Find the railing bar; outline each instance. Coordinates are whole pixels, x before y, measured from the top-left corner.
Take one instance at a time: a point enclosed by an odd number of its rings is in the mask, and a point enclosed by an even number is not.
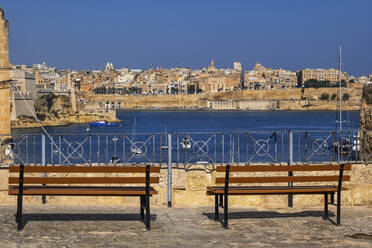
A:
[[[29,147],[28,140],[28,136],[26,136],[26,161],[28,165],[29,163],[29,150],[28,145]]]
[[[106,152],[105,150],[106,158],[106,166],[108,163],[108,135],[106,135]]]
[[[230,146],[229,149],[230,153],[229,151],[230,156],[230,160],[229,158],[231,164],[232,162],[232,135],[230,132],[229,137],[230,137],[229,146]]]
[[[53,145],[54,137],[55,136],[51,135],[50,146],[51,144],[50,148],[51,148],[50,154],[51,152],[51,164],[54,165],[54,157],[53,152],[54,154],[53,149]]]
[[[91,167],[92,163],[92,138],[90,134],[89,135],[89,164]]]
[[[113,140],[114,142],[114,156],[113,161],[115,165],[117,161],[117,156],[116,158],[117,153],[116,148],[117,150],[117,136],[114,136]]]
[[[33,148],[34,154],[34,164],[38,163],[36,161],[36,137],[34,134],[33,138],[33,142],[34,150]]]
[[[61,159],[62,161],[61,153],[62,149],[61,144],[61,137],[59,134],[58,138],[59,142],[59,153],[58,151],[59,157],[59,164],[63,163],[62,162]]]
[[[277,153],[278,155],[277,148],[277,133],[275,132],[273,133],[274,137],[274,154],[275,152],[274,156],[275,162],[278,162],[278,157]]]
[[[177,134],[177,165],[179,165],[180,159],[180,145],[179,134]]]
[[[121,158],[124,164],[125,160],[125,134],[124,134],[120,136],[122,138],[123,144],[123,155],[122,153]]]
[[[97,153],[98,165],[100,165],[100,137],[101,136],[97,135]]]
[[[222,134],[222,163],[226,162],[225,161],[224,154],[226,153],[224,152],[225,148],[224,135],[224,133],[222,133]]]
[[[217,161],[217,145],[216,134],[214,134],[214,163],[218,162]]]
[[[162,148],[161,150],[162,144],[162,135],[160,135],[159,138],[159,144],[160,142],[159,147],[159,156],[160,154],[159,161],[160,166],[162,163]]]
[[[237,146],[238,152],[237,150],[238,154],[238,164],[240,164],[240,134],[237,134]]]
[[[152,163],[156,163],[156,145],[155,141],[156,143],[156,138],[155,134],[152,134],[153,144],[153,157],[152,161],[153,159]]]
[[[301,136],[300,138],[301,134],[299,130],[297,133],[298,133],[298,162],[301,162],[301,145],[300,140],[301,142]]]
[[[249,135],[248,133],[244,133],[247,135],[245,135],[246,145],[246,163],[248,163],[249,159]]]

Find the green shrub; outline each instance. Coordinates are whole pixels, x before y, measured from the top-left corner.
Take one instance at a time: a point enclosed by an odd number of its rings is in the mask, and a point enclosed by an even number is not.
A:
[[[325,93],[323,93],[320,97],[319,99],[322,100],[329,100],[329,94]]]
[[[347,93],[344,93],[342,99],[342,100],[347,101],[350,97],[351,96]]]

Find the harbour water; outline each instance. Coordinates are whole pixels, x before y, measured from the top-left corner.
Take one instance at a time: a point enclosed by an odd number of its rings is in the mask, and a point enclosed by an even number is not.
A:
[[[336,119],[338,112],[330,111],[230,111],[212,112],[202,111],[198,112],[160,111],[118,111],[117,116],[122,122],[115,126],[109,127],[96,127],[90,128],[90,133],[129,133],[133,132],[133,127],[134,119],[136,119],[136,125],[134,129],[136,133],[188,132],[234,132],[257,131],[292,130],[335,130],[336,126]],[[71,124],[73,125],[54,127],[46,127],[47,131],[52,134],[80,134],[87,133],[88,124]],[[359,111],[353,111],[347,112],[343,112],[345,129],[359,129]],[[38,127],[33,129],[14,129],[13,134],[41,134],[42,130]]]
[[[205,163],[209,164],[233,162],[243,163],[258,162],[287,162],[289,158],[290,140],[292,134],[293,158],[295,162],[322,161],[333,161],[337,160],[337,155],[332,149],[332,144],[339,139],[338,126],[336,119],[338,113],[333,111],[310,112],[264,111],[183,112],[178,111],[118,111],[117,116],[123,121],[114,126],[100,127],[89,127],[89,124],[76,124],[65,126],[45,128],[52,138],[44,136],[45,142],[42,141],[42,128],[13,130],[14,150],[18,157],[19,162],[32,163],[40,163],[40,156],[35,156],[42,153],[42,147],[44,143],[45,163],[58,164],[67,164],[84,163],[88,164],[127,163],[143,163],[147,162],[162,163],[167,163],[169,133],[172,145],[172,162],[184,164],[193,163]],[[352,139],[359,126],[359,112],[344,112],[343,137]],[[348,160],[353,159],[353,154],[345,154],[344,159]]]

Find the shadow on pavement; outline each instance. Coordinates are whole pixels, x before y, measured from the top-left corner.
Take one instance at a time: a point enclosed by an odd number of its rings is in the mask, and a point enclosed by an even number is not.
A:
[[[140,221],[140,214],[103,214],[101,213],[97,214],[93,213],[81,214],[65,214],[67,213],[59,214],[43,214],[34,213],[30,214],[23,214],[23,220],[24,226],[30,221]],[[157,214],[150,214],[150,221],[156,220]]]
[[[324,212],[322,211],[305,211],[293,213],[282,213],[271,211],[247,211],[243,212],[230,212],[229,215],[229,219],[235,219],[254,218],[258,218],[256,219],[265,218],[283,218],[304,217],[323,217]],[[214,212],[212,213],[203,213],[203,215],[207,216],[209,219],[214,220]],[[331,217],[336,216],[331,212],[329,212],[329,217]],[[223,216],[223,211],[220,212],[220,217]]]

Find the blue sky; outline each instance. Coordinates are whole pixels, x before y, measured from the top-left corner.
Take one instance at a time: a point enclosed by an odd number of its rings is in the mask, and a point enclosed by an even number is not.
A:
[[[131,68],[149,68],[152,64],[159,67],[186,66],[194,68],[200,68],[208,65],[209,61],[213,58],[217,67],[232,67],[233,59],[242,61],[244,69],[251,69],[255,63],[259,62],[268,67],[296,70],[307,68],[324,68],[337,67],[339,43],[343,48],[343,69],[348,72],[357,76],[372,73],[372,0],[321,0],[259,0],[231,0],[227,1],[211,0],[188,1],[166,0],[151,1],[97,0],[65,0],[61,1],[41,0],[4,0],[0,3],[10,24],[10,57],[13,64],[31,64],[45,62],[60,69],[66,68],[77,69],[101,69],[108,60],[112,61],[116,68],[127,66]]]

